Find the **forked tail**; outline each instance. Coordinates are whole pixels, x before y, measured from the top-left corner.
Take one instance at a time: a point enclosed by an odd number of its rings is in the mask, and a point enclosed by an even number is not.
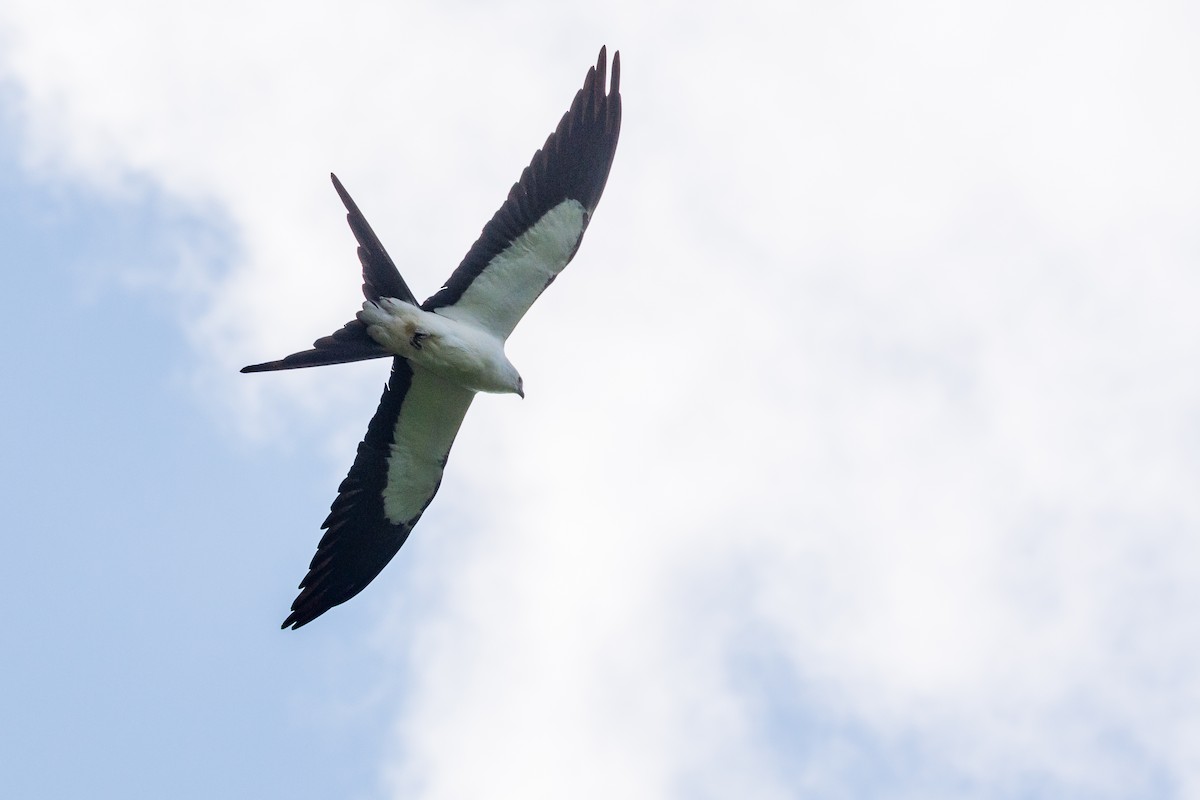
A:
[[[414,305],[418,303],[380,241],[353,200],[335,175],[331,173],[332,182],[347,211],[347,221],[359,245],[357,252],[362,265],[363,293],[367,300],[378,302],[381,298],[390,297]],[[292,369],[352,362],[390,356],[389,352],[370,338],[365,325],[356,319],[348,323],[340,330],[316,341],[311,349],[289,355],[282,359],[243,367],[241,373],[248,373]]]

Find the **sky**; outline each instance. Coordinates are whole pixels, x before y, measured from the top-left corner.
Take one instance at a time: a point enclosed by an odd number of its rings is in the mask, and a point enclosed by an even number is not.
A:
[[[0,8],[0,354],[6,367],[0,464],[6,512],[0,791],[11,797],[681,798],[1187,798],[1200,796],[1200,259],[1199,12],[1186,2],[760,2],[275,3],[5,2]],[[624,129],[607,188],[577,257],[508,341],[527,395],[478,397],[459,435],[439,494],[399,556],[364,593],[299,631],[278,631],[386,377],[383,362],[265,375],[238,375],[241,365],[280,357],[341,326],[361,301],[355,246],[327,173],[339,174],[419,297],[439,288],[569,104],[601,44],[621,51]]]

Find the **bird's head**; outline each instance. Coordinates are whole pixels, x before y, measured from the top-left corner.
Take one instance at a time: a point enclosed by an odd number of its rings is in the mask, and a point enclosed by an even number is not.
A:
[[[524,399],[523,381],[515,366],[505,357],[503,363],[494,375],[495,385],[490,391],[501,393],[508,393],[515,394]]]

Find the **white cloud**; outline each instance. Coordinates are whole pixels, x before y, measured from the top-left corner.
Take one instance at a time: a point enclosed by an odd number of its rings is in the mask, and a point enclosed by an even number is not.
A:
[[[420,529],[421,606],[404,587],[379,637],[402,648],[410,678],[385,773],[397,796],[890,796],[1120,796],[1200,792],[1200,644],[1196,482],[1200,472],[1200,325],[1195,318],[1200,109],[1191,87],[1197,20],[1169,4],[857,4],[780,12],[773,4],[614,6],[578,13],[557,4],[509,9],[431,5],[390,13],[361,4],[331,15],[293,6],[215,7],[185,20],[157,5],[79,9],[63,27],[39,5],[8,4],[6,70],[24,94],[31,152],[40,167],[111,187],[144,175],[185,201],[218,207],[237,225],[242,252],[198,321],[186,322],[214,395],[255,420],[284,403],[313,419],[379,390],[375,372],[235,382],[228,367],[285,352],[339,324],[356,304],[350,241],[323,172],[337,168],[413,284],[429,292],[444,277],[562,111],[599,43],[623,50],[626,124],[610,186],[579,258],[516,333],[509,349],[529,383],[529,400],[480,399],[459,438],[443,492]]]

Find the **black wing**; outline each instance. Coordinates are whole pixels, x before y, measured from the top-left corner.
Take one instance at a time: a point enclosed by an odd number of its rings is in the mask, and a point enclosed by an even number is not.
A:
[[[298,628],[359,593],[377,576],[401,547],[439,487],[449,451],[474,393],[447,383],[423,370],[416,371],[404,358],[394,358],[391,376],[350,469],[322,527],[325,531],[283,628]]]
[[[484,227],[480,236],[443,287],[421,306],[427,311],[456,304],[480,274],[518,238],[564,200],[573,199],[582,205],[588,218],[593,213],[604,189],[615,153],[621,125],[620,64],[619,52],[613,56],[611,86],[606,95],[606,48],[602,47],[595,67],[590,69],[570,108],[511,189],[505,202]]]

